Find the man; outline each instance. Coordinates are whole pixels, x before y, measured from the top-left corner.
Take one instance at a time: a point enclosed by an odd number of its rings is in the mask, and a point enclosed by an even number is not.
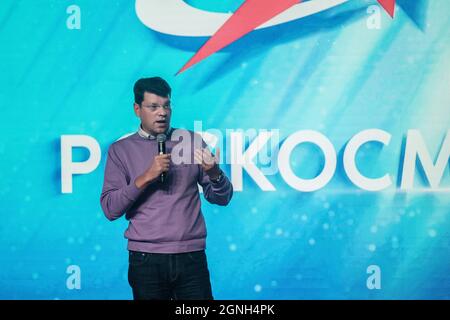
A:
[[[139,79],[134,86],[135,103],[133,109],[142,122],[137,132],[112,144],[109,149],[105,170],[103,189],[100,200],[103,211],[109,220],[115,220],[124,214],[129,224],[124,236],[128,239],[129,261],[128,279],[135,299],[213,299],[205,251],[206,229],[201,207],[198,183],[203,187],[204,196],[209,202],[223,206],[228,204],[232,196],[233,190],[230,182],[218,165],[219,149],[215,157],[210,153],[205,144],[198,135],[186,130],[181,130],[181,135],[170,126],[172,112],[170,98],[172,90],[164,79],[157,77]],[[168,139],[166,143],[167,154],[158,154],[158,143],[156,136],[164,133]],[[181,145],[184,159],[190,159],[183,164],[170,153]],[[183,142],[172,140],[171,136],[183,136]],[[199,146],[195,148],[195,140],[200,140]],[[163,181],[160,175],[165,175]]]

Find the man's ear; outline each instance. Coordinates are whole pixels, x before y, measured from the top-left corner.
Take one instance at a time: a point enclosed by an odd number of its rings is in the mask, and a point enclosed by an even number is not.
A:
[[[134,103],[133,107],[136,115],[138,117],[140,117],[140,108],[139,104],[135,103]]]

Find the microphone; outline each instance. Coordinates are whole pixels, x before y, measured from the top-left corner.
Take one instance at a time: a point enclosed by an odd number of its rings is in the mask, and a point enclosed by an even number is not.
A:
[[[166,135],[161,133],[157,135],[156,139],[158,143],[158,151],[159,155],[166,154],[166,145],[165,143],[167,138]],[[163,183],[165,182],[166,178],[166,174],[164,171],[160,176],[160,182]]]

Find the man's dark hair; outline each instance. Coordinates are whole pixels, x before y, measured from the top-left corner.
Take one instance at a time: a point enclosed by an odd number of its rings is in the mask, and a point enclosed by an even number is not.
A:
[[[147,92],[155,94],[162,97],[170,97],[171,93],[171,89],[169,85],[165,80],[160,77],[152,77],[148,78],[141,78],[135,83],[133,91],[134,91],[135,103],[140,105],[144,99],[144,93]]]

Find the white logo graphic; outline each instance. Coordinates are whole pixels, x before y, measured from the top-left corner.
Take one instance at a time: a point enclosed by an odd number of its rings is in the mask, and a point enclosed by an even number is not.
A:
[[[212,12],[195,8],[186,3],[181,0],[136,0],[135,8],[138,17],[144,25],[158,32],[177,36],[206,37],[211,36],[231,17],[232,13],[222,13]],[[312,0],[307,2],[302,2],[295,5],[255,29],[263,29],[306,17],[345,3],[350,0]]]

